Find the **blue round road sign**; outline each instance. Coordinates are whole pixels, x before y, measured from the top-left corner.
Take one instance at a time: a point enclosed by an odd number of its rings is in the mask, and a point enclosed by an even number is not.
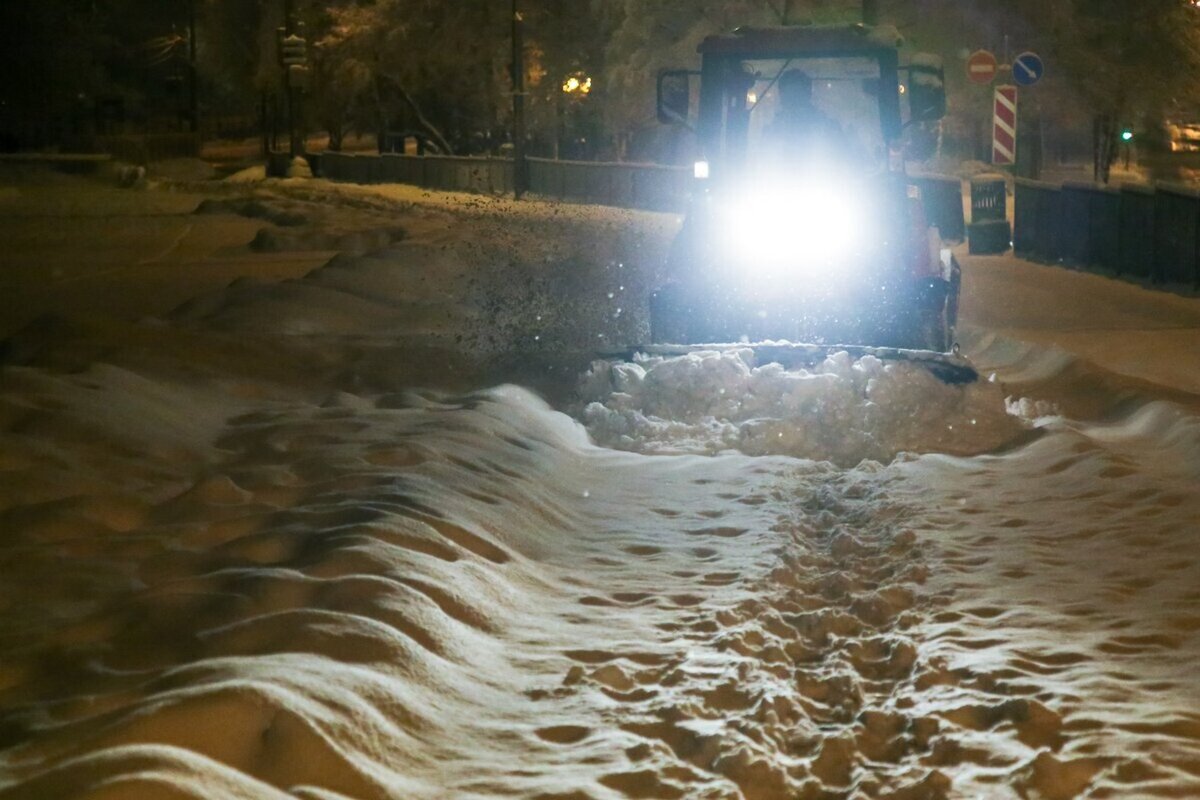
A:
[[[1044,62],[1035,52],[1025,52],[1015,58],[1012,66],[1014,82],[1023,86],[1030,86],[1036,83],[1043,77],[1045,70]]]

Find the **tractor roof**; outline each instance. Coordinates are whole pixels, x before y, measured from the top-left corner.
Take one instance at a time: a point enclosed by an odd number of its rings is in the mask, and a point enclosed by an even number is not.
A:
[[[698,47],[698,53],[748,58],[829,57],[880,54],[886,52],[895,52],[903,43],[903,38],[893,26],[851,25],[794,26],[765,28],[741,27],[731,33],[708,36]]]

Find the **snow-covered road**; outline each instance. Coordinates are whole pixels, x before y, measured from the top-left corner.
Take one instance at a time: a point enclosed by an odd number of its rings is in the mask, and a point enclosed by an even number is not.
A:
[[[249,210],[235,194],[208,208],[219,230],[267,219],[256,249],[288,253],[348,252],[297,281],[233,284],[143,324],[73,319],[39,323],[6,343],[0,405],[0,798],[279,797],[781,798],[1106,797],[1200,795],[1200,493],[1200,367],[1190,346],[1200,302],[1005,259],[967,263],[965,348],[991,381],[952,388],[891,366],[835,359],[809,373],[786,373],[729,355],[599,369],[558,410],[516,383],[568,396],[580,370],[521,352],[620,344],[638,335],[640,303],[675,221],[657,215],[434,195],[393,187],[332,187],[313,182],[278,186]],[[1156,345],[1138,358],[1139,336]]]

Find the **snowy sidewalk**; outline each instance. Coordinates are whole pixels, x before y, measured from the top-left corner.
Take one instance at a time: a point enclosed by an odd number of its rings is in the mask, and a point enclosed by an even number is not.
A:
[[[1167,292],[1151,290],[1116,279],[1025,261],[1010,254],[1002,256],[964,256],[961,322],[964,328],[994,333],[1042,346],[1061,348],[1107,370],[1200,395],[1200,298],[1184,297]]]
[[[122,190],[94,180],[61,178],[49,184],[0,185],[0,318],[0,338],[12,334],[42,314],[101,314],[131,320],[164,313],[200,294],[222,288],[238,278],[253,277],[264,282],[302,276],[330,259],[334,252],[255,253],[244,248],[264,226],[264,221],[229,215],[193,214],[205,196],[200,193]]]

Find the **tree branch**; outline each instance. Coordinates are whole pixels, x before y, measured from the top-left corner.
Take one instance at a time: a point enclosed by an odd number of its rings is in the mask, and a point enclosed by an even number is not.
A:
[[[426,129],[446,155],[454,155],[453,149],[436,126],[425,117],[416,101],[402,85],[397,84],[397,88],[405,102],[413,112],[421,126]]]
[[[411,109],[419,124],[429,133],[431,138],[446,155],[454,155],[453,149],[438,128],[425,116],[416,100],[408,91],[401,82],[394,77],[381,71],[378,76],[392,83],[407,106]]]

